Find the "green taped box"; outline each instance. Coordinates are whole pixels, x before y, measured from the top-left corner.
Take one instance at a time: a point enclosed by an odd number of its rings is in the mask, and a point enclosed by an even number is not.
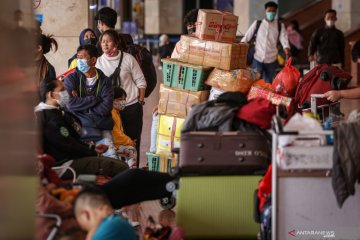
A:
[[[177,225],[184,230],[186,239],[256,239],[261,226],[254,221],[254,193],[262,176],[197,176],[195,177],[180,177],[179,188],[177,192],[177,210],[176,208]]]
[[[176,162],[176,157],[174,157],[170,155],[162,154],[146,153],[149,171],[162,172],[167,173],[171,173],[172,169],[177,166],[176,165],[177,161]]]
[[[165,86],[182,89],[193,91],[209,90],[211,88],[203,83],[206,80],[212,69],[211,67],[207,67],[199,65],[181,62],[176,59],[171,59],[162,59],[163,65],[163,82]]]

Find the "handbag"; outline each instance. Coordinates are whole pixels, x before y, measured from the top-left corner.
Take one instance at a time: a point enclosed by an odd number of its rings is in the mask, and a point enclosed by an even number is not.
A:
[[[121,54],[118,66],[117,67],[111,75],[109,76],[110,80],[111,83],[113,87],[118,86],[120,86],[121,79],[120,78],[120,74],[121,66],[123,58],[123,51],[121,51]]]

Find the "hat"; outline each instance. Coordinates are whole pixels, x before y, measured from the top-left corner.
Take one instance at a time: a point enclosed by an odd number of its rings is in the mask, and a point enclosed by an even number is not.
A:
[[[111,8],[107,7],[103,7],[105,8],[100,9],[96,15],[95,18],[95,20],[99,20],[103,22],[106,25],[111,28],[114,28],[116,24],[117,20],[117,14],[115,10]]]

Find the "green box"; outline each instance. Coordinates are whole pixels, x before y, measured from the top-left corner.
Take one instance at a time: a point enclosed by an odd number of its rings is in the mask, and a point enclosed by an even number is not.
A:
[[[174,158],[170,156],[166,156],[160,157],[160,155],[159,154],[151,153],[146,153],[149,171],[164,172],[171,173],[172,168],[173,168],[176,163],[174,162]]]
[[[199,65],[181,62],[176,59],[162,59],[163,65],[163,82],[165,86],[182,89],[193,91],[207,90],[211,88],[203,83],[206,80],[212,69],[211,67],[207,67]]]

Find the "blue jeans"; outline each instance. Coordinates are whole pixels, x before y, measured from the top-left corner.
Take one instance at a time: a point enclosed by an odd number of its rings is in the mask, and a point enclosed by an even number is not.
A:
[[[254,57],[252,64],[252,69],[260,73],[265,81],[265,82],[270,83],[272,83],[273,80],[276,72],[277,62],[277,61],[272,62],[274,63],[264,63],[257,61]]]
[[[101,155],[112,158],[117,159],[119,159],[119,157],[116,151],[116,149],[114,145],[112,134],[112,132],[111,130],[105,131],[106,130],[102,131],[102,139],[96,142],[96,144],[104,144],[108,146],[109,147],[107,151]]]

